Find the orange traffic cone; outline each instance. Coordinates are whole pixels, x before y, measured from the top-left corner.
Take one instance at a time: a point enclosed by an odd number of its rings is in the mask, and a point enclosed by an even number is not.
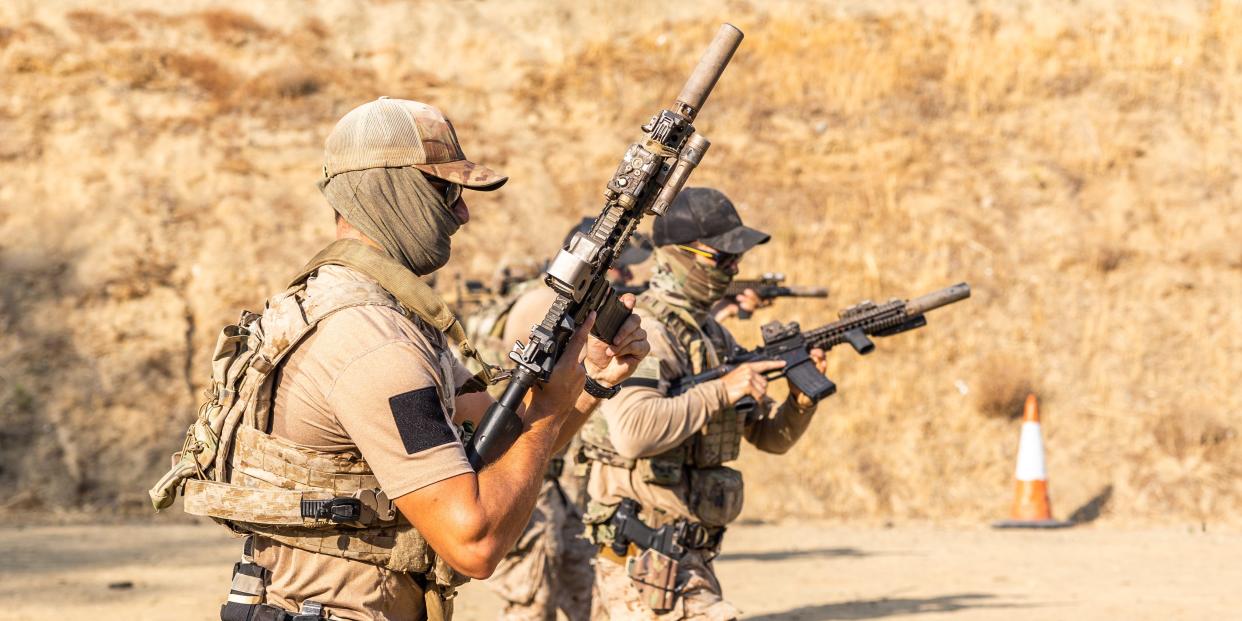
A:
[[[1010,519],[993,523],[995,528],[1057,528],[1071,526],[1070,522],[1056,520],[1052,518],[1048,489],[1041,428],[1037,399],[1034,394],[1029,394],[1025,403],[1016,471],[1016,495],[1012,506]]]

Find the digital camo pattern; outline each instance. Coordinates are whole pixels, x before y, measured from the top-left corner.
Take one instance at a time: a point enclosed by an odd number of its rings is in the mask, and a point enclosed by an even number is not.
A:
[[[581,520],[551,480],[546,480],[543,486],[531,520],[514,549],[502,562],[486,584],[506,602],[500,618],[507,621],[555,621],[559,609],[571,621],[585,621],[590,615],[593,572],[590,562],[597,548],[584,538]]]

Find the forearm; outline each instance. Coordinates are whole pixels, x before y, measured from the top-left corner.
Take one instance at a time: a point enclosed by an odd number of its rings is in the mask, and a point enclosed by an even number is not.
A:
[[[799,407],[793,397],[784,400],[774,415],[766,416],[748,426],[746,436],[747,440],[758,449],[768,453],[783,454],[791,448],[807,429],[816,410],[816,406],[812,405],[804,409]]]
[[[536,500],[548,459],[560,430],[560,423],[552,419],[543,419],[530,425],[501,457],[478,473],[465,473],[425,487],[395,499],[397,507],[445,561],[460,572],[473,578],[486,578],[515,543],[528,521]]]
[[[564,422],[556,441],[553,454],[558,454],[565,449],[602,401],[584,392],[577,399],[574,409],[574,415]]]
[[[479,504],[490,528],[484,537],[490,540],[489,548],[491,559],[497,562],[512,548],[528,523],[541,487],[548,460],[554,452],[560,425],[545,419],[530,426],[499,459],[478,472]]]
[[[622,390],[620,395],[601,406],[607,420],[612,443],[619,454],[630,459],[654,456],[676,447],[700,429],[711,415],[728,405],[723,383],[717,380],[698,385],[676,397],[666,397],[657,390],[648,388],[629,388]]]

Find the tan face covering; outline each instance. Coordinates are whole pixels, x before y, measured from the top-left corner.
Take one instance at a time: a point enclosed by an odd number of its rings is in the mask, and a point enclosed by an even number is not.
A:
[[[319,182],[319,188],[331,206],[348,222],[369,238],[375,241],[392,257],[420,276],[432,273],[448,261],[451,250],[450,238],[460,225],[444,195],[433,186],[419,170],[412,168],[372,168],[342,173]]]
[[[656,263],[656,268],[650,280],[651,287],[683,298],[690,310],[704,312],[723,297],[734,276],[734,272],[702,263],[689,254],[672,247],[658,247],[653,253]]]

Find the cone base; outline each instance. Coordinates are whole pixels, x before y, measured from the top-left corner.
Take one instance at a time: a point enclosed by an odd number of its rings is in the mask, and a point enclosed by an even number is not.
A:
[[[991,526],[998,529],[1054,529],[1071,527],[1075,524],[1069,521],[1057,520],[1014,520],[1010,519],[993,522]]]

